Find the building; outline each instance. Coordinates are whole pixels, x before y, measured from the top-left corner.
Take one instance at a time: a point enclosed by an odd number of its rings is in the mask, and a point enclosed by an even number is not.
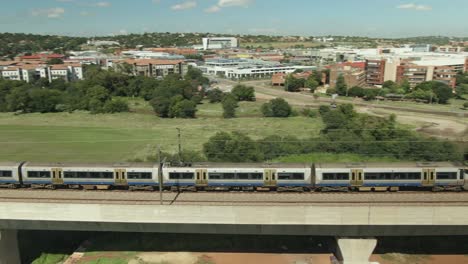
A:
[[[82,65],[80,64],[64,64],[50,65],[33,63],[11,62],[0,64],[0,71],[3,79],[30,82],[36,80],[40,78],[44,78],[51,82],[56,79],[62,78],[68,82],[84,79]]]
[[[114,61],[113,66],[119,69],[119,65],[126,63],[130,65],[132,71],[135,76],[143,76],[157,78],[162,78],[168,75],[172,74],[176,74],[185,75],[188,70],[188,65],[182,60],[168,60],[146,59],[126,59],[128,60]]]
[[[369,85],[376,86],[381,85],[384,83],[385,79],[385,70],[386,60],[382,59],[380,60],[366,60],[366,83]]]
[[[426,66],[422,66],[411,63],[404,63],[402,65],[398,66],[397,67],[397,75],[396,82],[400,84],[405,80],[409,82],[411,87],[413,88],[419,84],[426,81],[427,80],[428,70]]]
[[[34,63],[45,62],[52,59],[59,59],[63,60],[67,57],[65,55],[59,54],[52,54],[44,53],[40,53],[38,54],[28,55],[16,57],[17,61],[24,62]]]
[[[464,51],[464,47],[455,46],[440,46],[436,48],[437,53],[438,52],[445,53],[459,53]]]
[[[220,49],[228,49],[237,48],[239,47],[239,43],[237,38],[231,37],[212,37],[208,38],[204,38],[202,39],[203,45],[203,50]]]
[[[468,72],[468,56],[466,59],[465,57],[464,71],[464,72]]]
[[[284,73],[274,73],[271,80],[273,86],[284,86],[286,82],[286,78],[288,77],[288,74]],[[312,71],[310,71],[306,72],[296,73],[292,74],[294,78],[299,79],[307,79],[312,75]]]
[[[280,73],[289,74],[299,69],[304,70],[312,70],[316,68],[315,66],[291,66],[272,61],[268,61],[247,59],[212,59],[206,61],[204,65],[198,66],[199,69],[206,74],[216,76],[221,76],[232,79],[255,78],[270,78],[273,74]]]
[[[67,82],[69,82],[77,80],[82,80],[83,78],[83,73],[82,66],[79,64],[58,64],[56,65],[51,65],[46,68],[47,70],[47,76],[50,82],[51,82],[56,79],[63,79]],[[43,74],[41,71],[41,75]]]
[[[346,85],[350,88],[355,86],[364,87],[366,86],[366,72],[364,68],[360,67],[353,67],[349,65],[344,64],[345,65],[338,64],[330,67],[330,79],[329,83],[331,88],[336,88],[337,79],[341,74],[344,78]]]

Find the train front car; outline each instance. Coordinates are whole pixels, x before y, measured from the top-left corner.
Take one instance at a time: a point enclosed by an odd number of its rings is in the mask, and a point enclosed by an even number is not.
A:
[[[20,165],[21,167],[22,163],[14,162],[1,162],[0,165],[0,187],[5,188],[16,188],[21,186],[20,169]]]
[[[38,188],[48,188],[52,189],[58,186],[63,186],[63,176],[59,164],[53,163],[40,163],[26,162],[21,168],[22,184],[27,187]]]

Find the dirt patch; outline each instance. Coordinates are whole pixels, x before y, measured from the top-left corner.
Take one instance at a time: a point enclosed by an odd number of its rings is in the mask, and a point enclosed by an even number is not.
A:
[[[396,263],[403,264],[468,264],[468,256],[462,255],[434,255],[430,256],[424,255],[409,255],[393,253],[392,254],[376,255],[372,256],[371,261],[375,261],[381,264],[392,264]]]
[[[175,264],[196,264],[201,256],[199,254],[195,253],[179,252],[181,253],[173,252],[169,252],[165,253],[161,252],[147,252],[138,254],[135,258],[128,263],[131,264],[137,264],[146,263],[150,264],[154,263]]]

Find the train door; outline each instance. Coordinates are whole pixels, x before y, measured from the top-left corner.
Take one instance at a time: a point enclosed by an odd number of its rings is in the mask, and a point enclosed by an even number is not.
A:
[[[197,169],[196,172],[196,185],[201,185],[205,186],[208,185],[208,176],[207,169]]]
[[[277,174],[275,169],[265,169],[264,172],[264,186],[277,186]]]
[[[364,182],[363,175],[363,170],[361,169],[352,169],[351,172],[351,186],[362,186]]]
[[[434,186],[435,182],[435,177],[436,177],[435,173],[435,169],[423,169],[422,172],[423,172],[422,183],[423,186]]]
[[[127,174],[126,169],[120,169],[120,175],[121,185],[128,185],[127,176]]]
[[[64,184],[63,177],[63,170],[60,168],[52,168],[52,183],[56,185],[62,185]]]
[[[114,174],[115,184],[118,185],[127,185],[126,174],[126,170],[124,169],[114,169]]]

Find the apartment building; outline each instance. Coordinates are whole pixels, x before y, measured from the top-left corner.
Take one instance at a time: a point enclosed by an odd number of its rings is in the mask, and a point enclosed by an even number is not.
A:
[[[384,83],[385,79],[385,72],[386,60],[382,59],[378,60],[366,60],[366,83],[369,85],[376,86],[381,85]]]
[[[77,80],[81,80],[84,78],[82,66],[79,64],[65,64],[53,65],[37,64],[18,62],[14,62],[5,63],[0,66],[0,73],[3,79],[29,82],[41,78],[48,79],[50,83],[55,79],[62,78],[66,81],[69,82]]]
[[[356,86],[362,87],[366,87],[366,76],[367,78],[366,72],[363,68],[357,67],[353,67],[349,65],[342,65],[338,64],[330,67],[330,88],[336,88],[337,79],[341,74],[344,78],[345,82],[349,88]]]
[[[176,74],[185,75],[188,70],[188,65],[182,60],[166,60],[144,59],[126,59],[128,60],[118,61],[114,62],[114,64],[120,65],[124,63],[131,65],[134,76],[135,75],[158,78],[162,78],[168,75],[172,74]]]
[[[468,72],[468,56],[465,60],[464,67],[464,72]]]
[[[411,84],[409,85],[413,88],[419,84],[426,81],[427,80],[428,72],[428,67],[426,66],[422,66],[411,63],[407,62],[409,63],[404,63],[401,65],[397,66],[397,71],[396,82],[401,84],[404,80],[406,80]]]

